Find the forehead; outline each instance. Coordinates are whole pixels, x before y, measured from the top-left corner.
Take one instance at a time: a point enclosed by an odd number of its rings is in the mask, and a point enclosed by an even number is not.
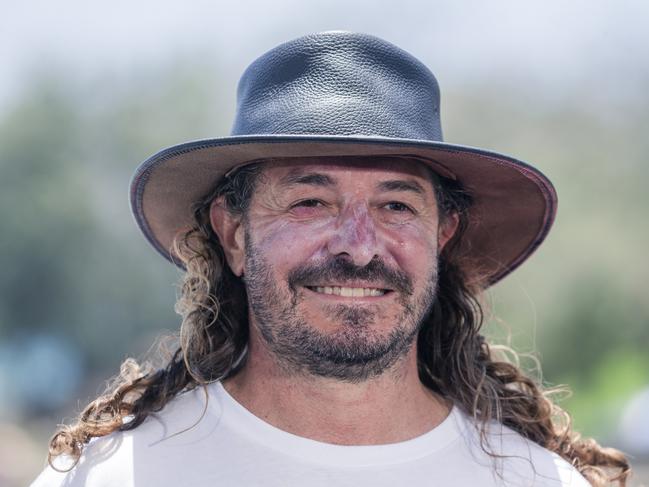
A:
[[[427,191],[433,192],[433,182],[434,172],[422,162],[407,158],[389,158],[381,157],[371,158],[329,157],[327,158],[297,158],[273,161],[263,166],[262,181],[274,186],[290,185],[297,181],[301,181],[300,176],[312,174],[322,174],[330,177],[333,183],[350,181],[360,185],[367,183],[379,183],[386,180],[416,181]]]

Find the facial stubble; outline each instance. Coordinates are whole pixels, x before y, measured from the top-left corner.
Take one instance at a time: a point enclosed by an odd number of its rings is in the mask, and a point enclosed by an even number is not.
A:
[[[285,372],[297,374],[305,374],[355,383],[361,382],[384,374],[408,354],[435,299],[437,280],[437,254],[433,260],[433,265],[427,283],[420,292],[415,292],[410,278],[403,272],[391,269],[376,258],[365,267],[356,267],[340,256],[323,263],[300,265],[290,271],[285,283],[277,282],[273,274],[273,267],[246,230],[246,257],[244,278],[248,297],[251,325],[256,327],[265,346]],[[328,333],[319,330],[307,322],[297,308],[308,292],[304,286],[315,279],[339,281],[359,279],[387,284],[398,294],[402,310],[390,332],[384,335],[377,331],[375,323],[383,318],[377,306],[330,305],[325,308],[326,314],[338,325],[336,331]]]

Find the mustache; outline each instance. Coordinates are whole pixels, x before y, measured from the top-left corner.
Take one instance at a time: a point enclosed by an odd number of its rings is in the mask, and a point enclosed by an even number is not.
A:
[[[322,281],[346,281],[361,280],[378,287],[388,288],[399,292],[405,295],[410,295],[414,292],[412,282],[406,273],[388,267],[383,261],[376,257],[365,266],[357,266],[344,258],[337,257],[318,264],[305,264],[297,267],[288,273],[288,284],[294,292],[299,285],[311,285],[315,282]]]

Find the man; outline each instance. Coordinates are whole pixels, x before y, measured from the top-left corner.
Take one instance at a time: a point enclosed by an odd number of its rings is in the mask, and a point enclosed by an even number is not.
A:
[[[589,485],[605,485],[609,473],[623,485],[629,468],[622,454],[580,439],[556,417],[561,411],[515,366],[497,358],[479,332],[482,321],[479,293],[519,266],[545,238],[554,218],[557,197],[550,182],[537,170],[508,156],[442,142],[437,84],[432,74],[416,59],[391,44],[371,36],[332,31],[297,39],[272,50],[250,65],[239,83],[237,116],[231,137],[188,143],[159,152],[140,166],[131,185],[134,216],[148,240],[163,256],[187,270],[177,308],[183,318],[179,349],[163,369],[150,372],[127,360],[112,390],[88,406],[75,425],[59,430],[50,444],[51,466],[33,485],[265,485],[372,485]]]

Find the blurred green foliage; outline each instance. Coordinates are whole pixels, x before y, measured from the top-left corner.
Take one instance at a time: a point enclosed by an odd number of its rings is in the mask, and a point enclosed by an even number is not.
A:
[[[21,335],[52,333],[75,345],[82,354],[89,395],[97,390],[97,377],[110,377],[125,356],[143,354],[156,334],[177,328],[178,320],[172,312],[178,273],[147,246],[132,221],[128,205],[128,183],[136,164],[163,147],[188,140],[228,134],[235,94],[223,89],[218,73],[197,70],[195,66],[178,63],[149,72],[135,73],[130,79],[102,79],[92,83],[77,83],[67,74],[45,75],[33,82],[0,118],[0,268],[0,337],[5,344]],[[547,242],[528,263],[489,293],[495,316],[487,330],[497,342],[506,338],[498,321],[506,325],[516,349],[539,351],[547,384],[567,383],[575,393],[562,404],[574,415],[576,426],[589,435],[612,438],[620,408],[633,392],[649,384],[649,302],[646,287],[649,277],[646,255],[649,228],[646,222],[649,139],[649,94],[639,93],[632,104],[588,90],[545,101],[531,93],[499,87],[498,80],[445,95],[443,117],[448,141],[508,152],[536,165],[554,181],[560,194],[559,218]],[[65,409],[69,416],[78,405],[78,393]]]

